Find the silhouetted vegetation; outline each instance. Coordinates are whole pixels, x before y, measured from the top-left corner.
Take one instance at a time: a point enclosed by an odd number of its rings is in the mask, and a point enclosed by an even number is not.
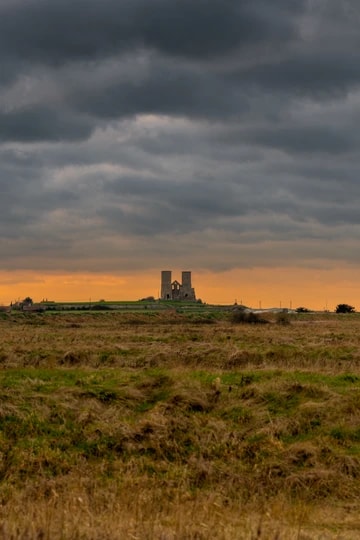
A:
[[[338,304],[336,307],[335,312],[338,313],[353,313],[355,312],[355,308],[352,306],[348,304],[342,303],[344,304]]]
[[[231,315],[231,322],[237,324],[266,324],[270,322],[268,320],[263,318],[258,314],[250,311],[250,312],[241,309],[234,311]]]
[[[289,314],[285,311],[283,312],[281,312],[277,313],[276,318],[276,323],[280,325],[289,325],[290,323],[290,319]]]
[[[111,310],[111,307],[105,303],[100,302],[95,304],[94,304],[89,307],[89,309],[99,311],[106,311]]]

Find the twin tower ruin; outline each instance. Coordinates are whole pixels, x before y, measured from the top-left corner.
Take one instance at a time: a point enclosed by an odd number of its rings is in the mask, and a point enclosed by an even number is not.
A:
[[[165,270],[161,272],[161,300],[171,300],[194,301],[196,300],[195,291],[192,287],[191,278],[191,271],[182,271],[182,283],[176,280],[172,282],[172,271]]]

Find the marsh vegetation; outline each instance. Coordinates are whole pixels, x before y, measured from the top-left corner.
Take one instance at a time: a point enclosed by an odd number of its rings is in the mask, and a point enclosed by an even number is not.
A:
[[[227,314],[182,315],[177,313],[131,314],[127,313],[3,314],[0,323],[0,538],[173,539],[260,539],[360,538],[360,317],[356,315],[326,315],[300,314],[288,317],[285,325],[270,317],[267,324],[236,324]]]

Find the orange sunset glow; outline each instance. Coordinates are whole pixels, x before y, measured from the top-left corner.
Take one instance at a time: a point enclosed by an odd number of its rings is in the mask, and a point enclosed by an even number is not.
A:
[[[206,303],[225,304],[242,303],[253,308],[282,307],[295,308],[301,306],[316,310],[328,309],[332,311],[338,303],[345,302],[355,306],[360,306],[360,286],[357,282],[357,270],[350,267],[340,271],[336,269],[322,270],[313,270],[290,268],[257,268],[217,273],[194,271],[192,277],[197,297]],[[151,295],[158,299],[160,284],[160,272],[154,270],[137,274],[122,275],[77,273],[79,274],[23,272],[0,273],[0,302],[5,305],[28,296],[32,297],[35,302],[43,300],[64,301],[95,302],[103,299],[107,301],[128,300],[137,300]],[[181,275],[181,270],[173,270],[174,279]]]

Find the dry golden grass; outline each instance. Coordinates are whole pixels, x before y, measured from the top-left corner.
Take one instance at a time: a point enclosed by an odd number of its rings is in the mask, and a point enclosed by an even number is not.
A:
[[[109,313],[6,315],[0,319],[1,342],[0,357],[0,539],[136,538],[141,539],[333,539],[360,538],[360,318],[356,316],[301,316],[292,318],[289,325],[278,324],[275,317],[266,325],[233,324],[226,318],[192,318],[175,314],[127,314]]]

